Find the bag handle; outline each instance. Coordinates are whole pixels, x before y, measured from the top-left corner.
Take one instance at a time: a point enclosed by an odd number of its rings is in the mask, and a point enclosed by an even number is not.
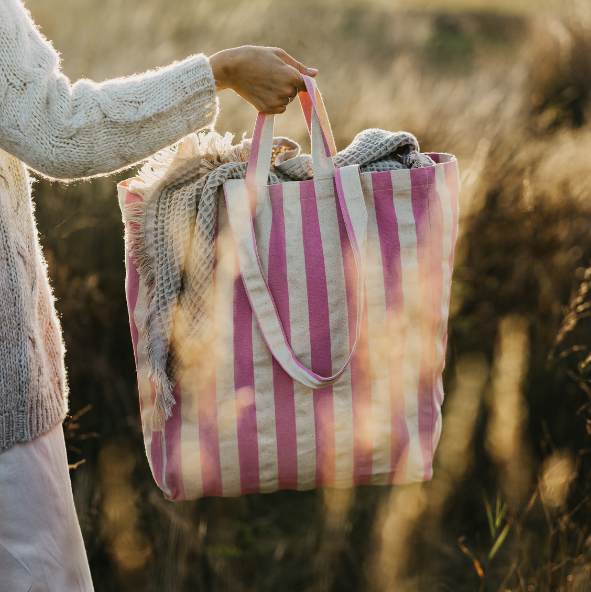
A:
[[[311,147],[314,175],[314,179],[333,179],[335,169],[332,158],[337,153],[330,125],[321,96],[313,79],[303,74],[303,79],[307,90],[298,94],[311,139]],[[247,168],[246,179],[248,187],[259,187],[267,185],[269,170],[271,164],[274,123],[275,116],[271,114],[259,113],[255,125]]]
[[[300,92],[298,95],[310,135],[312,134],[312,113],[315,111],[320,121],[324,146],[327,155],[335,156],[337,152],[332,131],[322,97],[314,80],[306,75],[302,76],[307,92]]]
[[[316,87],[307,85],[310,102],[310,126],[313,150],[318,158],[314,163],[316,180],[317,164],[324,174],[328,172],[322,165],[328,162],[332,169],[339,205],[352,250],[357,274],[357,306],[355,340],[348,357],[342,368],[332,376],[324,377],[307,368],[298,361],[289,343],[261,266],[256,243],[253,219],[254,214],[249,193],[254,193],[256,198],[257,190],[267,183],[272,147],[274,116],[259,114],[255,127],[246,180],[229,180],[224,185],[224,189],[230,227],[233,233],[238,261],[246,293],[261,333],[274,358],[291,377],[305,386],[316,389],[333,384],[346,370],[356,349],[361,333],[361,320],[364,307],[364,267],[367,236],[367,212],[360,179],[358,166],[353,165],[334,170],[330,145],[318,113],[318,102],[312,92]],[[307,107],[305,97],[302,106],[305,116]]]

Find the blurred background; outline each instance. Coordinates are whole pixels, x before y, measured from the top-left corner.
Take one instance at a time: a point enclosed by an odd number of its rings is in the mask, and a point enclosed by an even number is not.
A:
[[[152,479],[143,447],[134,366],[124,293],[123,229],[114,185],[127,174],[68,185],[40,180],[33,185],[37,219],[66,340],[72,408],[66,427],[74,494],[97,592],[272,591],[348,592],[589,591],[591,584],[591,271],[591,92],[591,0],[296,0],[25,0],[36,22],[62,55],[64,72],[73,80],[84,77],[98,81],[158,67],[196,52],[210,53],[243,44],[278,45],[305,64],[320,69],[318,78],[340,150],[364,127],[412,131],[425,151],[451,152],[458,156],[463,184],[445,382],[444,425],[432,482],[423,485],[292,492],[176,503],[166,502]],[[256,112],[230,91],[223,91],[217,130],[250,136]],[[277,122],[277,132],[310,147],[299,106],[293,105]]]

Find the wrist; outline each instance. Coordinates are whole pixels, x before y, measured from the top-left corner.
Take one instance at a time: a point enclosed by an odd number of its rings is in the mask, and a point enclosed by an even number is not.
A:
[[[209,57],[209,62],[214,76],[217,92],[228,88],[232,88],[232,82],[234,77],[235,65],[236,60],[232,49],[228,49],[216,53]]]

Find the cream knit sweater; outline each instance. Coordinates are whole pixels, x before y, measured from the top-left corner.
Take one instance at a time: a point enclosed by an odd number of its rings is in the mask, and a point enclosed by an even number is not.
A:
[[[50,177],[68,179],[104,174],[128,166],[173,143],[191,132],[213,124],[217,111],[213,74],[207,58],[201,54],[159,70],[128,78],[96,83],[83,79],[72,85],[60,71],[58,54],[36,28],[20,0],[0,0],[0,452],[19,442],[27,441],[49,430],[64,418],[67,410],[65,373],[63,362],[64,349],[34,220],[26,165]]]

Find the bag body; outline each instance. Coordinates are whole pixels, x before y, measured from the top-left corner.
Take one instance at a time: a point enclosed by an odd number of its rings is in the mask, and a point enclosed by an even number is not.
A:
[[[273,116],[258,114],[246,179],[228,181],[219,193],[210,329],[183,354],[180,377],[173,391],[175,405],[161,432],[150,429],[156,391],[150,377],[140,326],[146,312],[148,287],[143,285],[128,245],[126,288],[137,368],[142,419],[147,455],[155,480],[168,499],[178,500],[273,491],[423,481],[432,478],[432,459],[441,431],[442,384],[454,249],[457,235],[459,179],[456,158],[447,154],[429,154],[437,165],[407,170],[361,173],[356,165],[335,169],[332,163],[335,147],[320,96],[310,79],[306,79],[308,93],[299,93],[312,138],[314,180],[267,186],[273,131]],[[119,187],[121,206],[142,200],[123,183]],[[127,222],[128,233],[134,233],[133,222]]]

